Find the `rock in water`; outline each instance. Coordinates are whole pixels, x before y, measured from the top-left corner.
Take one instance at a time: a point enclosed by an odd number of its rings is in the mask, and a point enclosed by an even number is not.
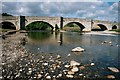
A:
[[[80,63],[73,60],[71,61],[70,62],[70,66],[79,66],[80,64]]]
[[[112,79],[114,79],[116,77],[112,75],[108,75],[107,78]]]
[[[61,58],[61,56],[59,55],[57,55],[57,58]]]
[[[72,48],[72,52],[82,52],[86,50],[80,47],[77,47],[73,49]]]
[[[120,71],[116,68],[114,67],[109,67],[107,68],[113,72],[117,72],[116,73]]]
[[[94,63],[89,64],[92,66],[93,66],[96,64]]]

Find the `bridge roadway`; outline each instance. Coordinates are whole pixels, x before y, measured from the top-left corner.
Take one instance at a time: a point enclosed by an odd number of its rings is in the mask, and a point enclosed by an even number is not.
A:
[[[55,26],[58,25],[59,29],[63,29],[65,25],[69,24],[70,23],[74,23],[80,26],[81,30],[84,31],[90,31],[97,26],[98,26],[102,29],[107,30],[116,29],[118,28],[118,24],[115,22],[104,21],[98,20],[84,19],[76,18],[72,18],[56,17],[51,17],[35,16],[2,16],[1,20],[0,18],[0,23],[7,22],[9,22],[13,24],[16,28],[16,30],[20,30],[21,28],[21,30],[28,25],[33,22],[40,21],[44,22],[50,25],[53,30],[55,30]]]

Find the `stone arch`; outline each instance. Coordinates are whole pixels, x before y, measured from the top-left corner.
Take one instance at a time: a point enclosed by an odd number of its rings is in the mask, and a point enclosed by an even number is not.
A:
[[[26,25],[25,26],[26,28],[29,24],[37,22],[42,22],[50,26],[53,31],[54,27],[49,23],[45,21],[33,21],[31,22],[30,22]]]
[[[16,27],[14,23],[8,21],[4,21],[0,23],[1,27],[1,28],[6,29],[11,29],[16,30]]]
[[[82,24],[78,22],[70,22],[66,23],[63,27],[64,27],[69,24],[74,23],[79,26],[81,31],[86,27]]]
[[[112,29],[117,29],[117,27],[118,26],[114,25],[113,24]]]
[[[108,30],[106,26],[102,24],[97,24],[93,29],[92,27],[92,31],[103,31]]]

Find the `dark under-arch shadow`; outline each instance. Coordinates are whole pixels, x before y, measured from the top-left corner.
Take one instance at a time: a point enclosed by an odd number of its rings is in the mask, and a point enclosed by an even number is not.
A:
[[[16,26],[11,22],[5,21],[6,22],[1,22],[0,24],[0,28],[3,29],[7,29],[16,30]]]
[[[92,31],[103,31],[108,30],[106,26],[102,24],[97,24],[98,28],[93,28]]]
[[[111,27],[113,28],[111,29],[117,29],[117,26],[115,25]]]
[[[80,27],[80,31],[81,31],[86,27],[84,25],[78,22],[71,22],[67,23],[64,27],[70,24],[75,24],[79,26]]]
[[[52,25],[47,22],[44,22],[44,21],[35,21],[28,24],[28,25],[25,26],[26,30],[30,30],[31,28],[32,30],[46,30],[48,27],[51,28],[52,31],[54,28]],[[35,23],[37,24],[37,23],[40,23],[41,24],[41,26],[38,26],[36,27],[36,25],[33,25],[33,24],[35,24]],[[32,24],[32,25],[31,24]],[[42,27],[41,26],[42,26]]]

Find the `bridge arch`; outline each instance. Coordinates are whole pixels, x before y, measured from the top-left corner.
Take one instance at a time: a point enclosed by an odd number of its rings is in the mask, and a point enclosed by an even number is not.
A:
[[[103,24],[98,24],[92,28],[92,31],[103,31],[108,30],[107,27]]]
[[[43,23],[47,25],[48,26],[44,26],[43,24],[43,28],[47,27],[46,28],[49,26],[53,31],[54,28],[51,24],[45,21],[31,21],[33,22],[29,22],[26,26],[25,24],[25,28],[29,27],[30,24],[35,23]],[[36,27],[36,29],[37,29],[37,28]]]
[[[112,29],[117,29],[117,27],[118,26],[114,25],[113,24]]]
[[[78,22],[69,22],[65,24],[64,24],[63,28],[68,25],[71,24],[75,24],[79,26],[81,32],[84,28],[86,27],[82,24]]]
[[[0,23],[2,29],[11,29],[16,30],[16,27],[14,23],[8,21],[4,21]]]

